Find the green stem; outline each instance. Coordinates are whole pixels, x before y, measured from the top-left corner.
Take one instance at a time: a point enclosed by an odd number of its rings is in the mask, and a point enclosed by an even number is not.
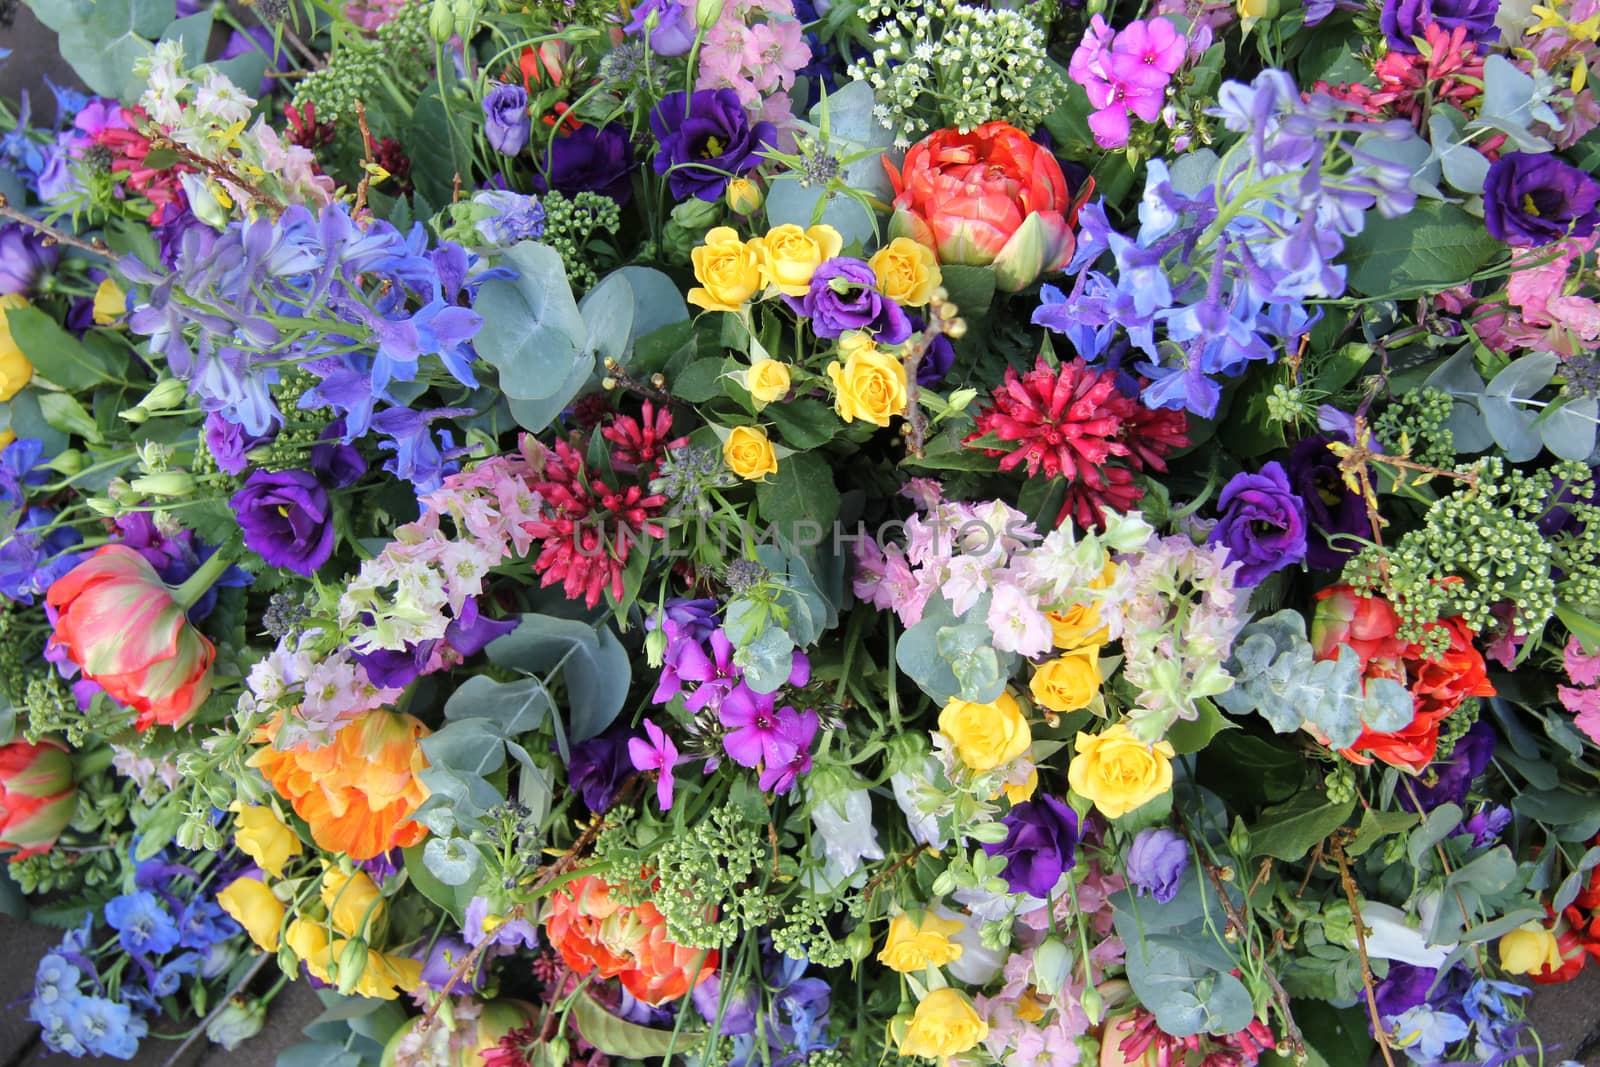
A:
[[[219,549],[173,592],[173,598],[186,611],[201,599],[234,560],[230,555]]]

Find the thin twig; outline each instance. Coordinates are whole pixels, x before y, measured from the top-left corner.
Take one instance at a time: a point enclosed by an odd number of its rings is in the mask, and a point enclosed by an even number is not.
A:
[[[671,395],[665,388],[665,377],[659,374],[653,375],[649,382],[643,382],[627,374],[615,357],[606,357],[604,361],[605,380],[613,383],[606,388],[620,388],[655,402],[665,404],[685,402]]]
[[[1396,1067],[1390,1047],[1386,1030],[1382,1022],[1376,998],[1375,984],[1366,947],[1365,926],[1360,913],[1356,885],[1351,875],[1342,840],[1336,835],[1332,840],[1332,851],[1340,873],[1341,882],[1349,905],[1351,909],[1366,1000],[1372,1027],[1387,1067]]]
[[[213,179],[231,184],[251,199],[265,207],[275,215],[281,215],[285,210],[284,204],[240,175],[224,162],[206,157],[175,141],[158,127],[151,125],[141,131],[150,141],[151,149],[171,151],[187,164],[196,169],[203,171]]]
[[[241,993],[266,965],[269,960],[275,960],[275,956],[263,952],[237,984],[177,1047],[164,1061],[163,1067],[175,1067],[185,1053],[229,1004],[233,997]]]
[[[4,195],[0,193],[0,218],[6,218],[22,224],[44,235],[46,243],[60,243],[109,260],[115,257],[98,237],[91,242],[84,240],[32,217],[21,211],[10,206]]]
[[[891,876],[900,869],[915,861],[927,848],[925,844],[920,844],[873,877],[867,884],[864,890],[865,898],[869,901],[878,888]]]
[[[372,138],[367,121],[365,108],[362,100],[358,99],[353,103],[363,144],[364,158],[363,175],[358,185],[355,205],[351,216],[360,217],[366,206],[367,196],[372,176],[372,167],[375,163]]]

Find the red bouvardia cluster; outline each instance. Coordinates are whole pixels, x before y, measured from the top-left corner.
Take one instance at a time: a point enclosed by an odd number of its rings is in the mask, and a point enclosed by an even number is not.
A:
[[[1179,1039],[1160,1030],[1153,1014],[1142,1007],[1108,1021],[1101,1048],[1100,1067],[1255,1067],[1263,1053],[1276,1049],[1276,1042],[1270,1027],[1259,1020],[1253,1020],[1247,1028],[1228,1035],[1197,1034]]]
[[[611,887],[600,877],[586,876],[573,881],[554,892],[544,921],[548,938],[570,968],[581,977],[596,973],[602,978],[617,977],[630,994],[648,1004],[657,1005],[681,998],[715,972],[720,958],[717,952],[677,945],[667,939],[665,919],[649,900],[637,906],[628,906],[611,897]]]
[[[1149,408],[1123,392],[1114,371],[1094,368],[1078,357],[1053,370],[1041,355],[1033,370],[1021,375],[1009,368],[1001,385],[993,391],[993,405],[978,415],[976,433],[967,439],[999,459],[1003,472],[1024,465],[1030,477],[1065,478],[1068,492],[1057,522],[1073,521],[1083,527],[1103,527],[1102,508],[1130,511],[1143,496],[1143,489],[1134,483],[1134,474],[1146,470],[1165,472],[1165,456],[1188,444],[1185,412]],[[980,439],[992,434],[1003,446],[992,447]]]
[[[1448,31],[1433,22],[1425,26],[1428,47],[1421,55],[1390,49],[1374,66],[1377,88],[1358,83],[1334,86],[1318,81],[1313,88],[1355,105],[1375,118],[1404,117],[1422,130],[1432,106],[1447,103],[1470,115],[1470,104],[1482,94],[1483,58],[1475,42],[1467,39],[1464,25]],[[1491,142],[1497,145],[1505,139],[1499,134]]]
[[[1419,775],[1434,757],[1441,723],[1469,697],[1492,696],[1495,691],[1487,678],[1484,657],[1472,644],[1473,632],[1459,616],[1431,624],[1430,629],[1446,631],[1450,644],[1441,654],[1430,656],[1423,646],[1397,637],[1399,619],[1391,604],[1380,596],[1363,596],[1346,584],[1320,591],[1310,639],[1320,659],[1337,657],[1340,644],[1348,644],[1360,655],[1364,678],[1390,678],[1404,683],[1413,695],[1416,713],[1412,723],[1403,730],[1382,734],[1365,729],[1352,747],[1341,752],[1347,758],[1366,765],[1374,758]]]

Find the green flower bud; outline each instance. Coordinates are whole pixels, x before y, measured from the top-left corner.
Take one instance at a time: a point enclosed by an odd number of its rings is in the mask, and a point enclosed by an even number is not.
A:
[[[118,412],[118,416],[125,421],[137,425],[144,423],[150,417],[150,412],[141,405]]]
[[[569,1061],[570,1049],[570,1044],[567,1038],[558,1034],[547,1042],[545,1046],[546,1053],[550,1067],[566,1067]]]
[[[435,0],[429,19],[429,31],[434,40],[441,44],[447,43],[455,35],[455,20],[450,0]]]
[[[701,30],[709,31],[718,23],[721,18],[725,5],[725,0],[697,0],[695,7],[696,22]]]
[[[187,399],[187,388],[183,382],[174,378],[165,378],[157,383],[137,405],[149,412],[167,411],[182,404]]]
[[[1094,985],[1090,985],[1085,988],[1080,1001],[1084,1011],[1092,1024],[1100,1019],[1103,1008],[1103,999],[1098,989]]]
[[[142,476],[132,480],[129,487],[136,493],[151,496],[178,498],[189,495],[194,491],[195,485],[193,477],[185,471],[168,471],[162,473]]]
[[[337,962],[334,975],[337,979],[338,990],[341,995],[348,996],[353,993],[367,966],[369,950],[365,939],[356,936],[348,941],[341,952]]]
[[[645,643],[648,665],[654,669],[658,669],[664,664],[664,656],[668,639],[663,630],[658,629],[647,632]]]
[[[214,1043],[221,1045],[229,1051],[233,1051],[246,1040],[258,1034],[263,1027],[265,1018],[265,1004],[258,998],[233,996],[221,1009],[206,1028],[206,1035]]]
[[[868,924],[862,923],[855,927],[843,942],[846,952],[851,960],[858,963],[865,959],[871,954],[874,944]]]
[[[69,447],[56,455],[46,466],[50,469],[63,475],[70,476],[79,472],[83,467],[83,455],[81,451]]]
[[[1048,997],[1054,997],[1065,985],[1071,973],[1073,965],[1072,953],[1058,936],[1051,934],[1035,949],[1032,962],[1034,985],[1039,992]]]

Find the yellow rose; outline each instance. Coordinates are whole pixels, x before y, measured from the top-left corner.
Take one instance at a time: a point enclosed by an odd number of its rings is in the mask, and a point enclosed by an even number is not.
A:
[[[725,194],[729,209],[740,215],[750,215],[760,208],[763,202],[763,197],[760,187],[753,181],[743,178],[733,178],[728,183]]]
[[[942,919],[931,912],[924,912],[920,922],[914,921],[909,913],[897,914],[891,921],[885,944],[876,959],[892,970],[903,973],[918,971],[930,966],[943,966],[961,957],[963,946],[949,941],[950,937],[962,931],[963,925],[960,921]]]
[[[1558,940],[1552,931],[1535,920],[1501,937],[1497,948],[1502,969],[1511,974],[1519,975],[1559,969],[1564,964]]]
[[[1051,626],[1054,646],[1063,651],[1071,651],[1090,645],[1100,645],[1106,643],[1110,635],[1103,623],[1097,604],[1076,604],[1064,610],[1047,612],[1046,616]],[[1115,564],[1107,561],[1100,576],[1089,584],[1096,589],[1110,588],[1116,577],[1117,569]]]
[[[744,243],[730,227],[715,227],[706,234],[705,243],[692,250],[691,255],[695,277],[701,286],[690,290],[686,298],[692,305],[713,311],[736,312],[762,287],[759,259],[754,243]]]
[[[861,419],[886,428],[891,418],[904,412],[908,401],[906,368],[899,359],[877,350],[875,346],[860,346],[848,352],[846,362],[842,365],[837,361],[829,362],[826,371],[836,390],[835,410],[845,422]]]
[[[973,1048],[987,1036],[989,1027],[967,995],[947,987],[931,991],[918,1005],[913,1016],[899,1037],[898,1046],[899,1055],[940,1058],[962,1053]]]
[[[921,307],[929,302],[932,292],[942,284],[942,277],[936,254],[929,248],[908,237],[897,237],[872,256],[869,262],[877,279],[880,291],[889,298],[904,306]]]
[[[402,992],[411,992],[421,983],[421,961],[389,956],[368,948],[365,958],[355,957],[361,971],[352,990],[355,995],[378,999],[393,1000]],[[305,964],[309,973],[324,983],[338,984],[336,970],[351,942],[344,939],[329,939],[322,922],[296,918],[289,927],[284,941]]]
[[[790,390],[792,382],[790,369],[785,363],[768,358],[763,358],[754,362],[747,374],[748,388],[753,400],[759,405],[771,403],[785,396]]]
[[[126,313],[127,308],[126,293],[108,276],[100,283],[95,294],[92,307],[93,321],[98,325],[108,325],[118,320]]]
[[[16,440],[16,433],[8,428],[0,431],[0,453]]]
[[[723,454],[728,467],[740,477],[749,480],[761,480],[778,470],[776,454],[765,430],[761,427],[739,426],[733,428],[724,444]]]
[[[348,875],[335,866],[326,870],[321,889],[321,901],[328,908],[335,931],[350,936],[365,936],[381,922],[385,907],[380,889],[364,871],[357,870]]]
[[[12,337],[7,310],[28,306],[28,300],[19,294],[7,294],[0,297],[0,402],[9,401],[32,379],[33,367]]]
[[[264,882],[256,878],[242,877],[235,880],[217,894],[217,902],[227,914],[242,926],[256,945],[266,951],[275,953],[279,944],[279,932],[285,912],[284,908]]]
[[[1090,646],[1046,662],[1038,667],[1031,682],[1030,691],[1038,705],[1053,711],[1063,713],[1075,711],[1088,706],[1098,691],[1102,680],[1098,659],[1099,651],[1098,646]]]
[[[302,844],[298,837],[277,815],[272,808],[262,805],[242,805],[236,801],[232,809],[235,814],[234,844],[273,878],[282,878],[286,861],[303,853]]]
[[[940,731],[951,741],[958,756],[968,768],[981,772],[991,770],[1013,760],[1027,752],[1032,743],[1031,732],[1016,700],[1008,693],[1003,693],[994,703],[975,703],[952,698],[940,714],[938,723]]]
[[[838,255],[842,247],[842,236],[832,226],[821,224],[804,229],[795,224],[784,224],[770,230],[765,237],[752,240],[751,245],[757,249],[760,259],[762,277],[766,283],[786,295],[800,297],[808,292],[812,276],[823,262]]]
[[[1117,818],[1170,790],[1173,777],[1170,762],[1175,753],[1170,743],[1163,741],[1151,747],[1138,739],[1126,725],[1119,723],[1098,734],[1079,733],[1075,741],[1076,753],[1069,764],[1068,777],[1072,790],[1093,803],[1106,818]]]
[[[1038,783],[1038,776],[1037,767],[1029,769],[1025,778],[1020,782],[1007,782],[1003,784],[1002,789],[1011,804],[1015,805],[1029,800],[1036,790]]]

